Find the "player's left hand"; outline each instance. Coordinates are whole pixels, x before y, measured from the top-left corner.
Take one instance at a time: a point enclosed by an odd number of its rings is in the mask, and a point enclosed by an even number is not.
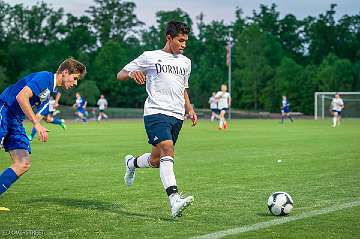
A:
[[[38,138],[43,142],[46,142],[48,140],[48,136],[47,132],[49,132],[49,130],[48,130],[44,127],[38,122],[34,124],[34,128],[35,128],[38,134]]]
[[[189,114],[189,118],[190,118],[192,122],[192,126],[195,126],[197,123],[198,119],[196,113],[193,111],[189,111],[188,116]]]

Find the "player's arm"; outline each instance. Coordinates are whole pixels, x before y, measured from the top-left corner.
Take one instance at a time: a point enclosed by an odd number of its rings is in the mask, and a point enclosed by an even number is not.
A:
[[[17,94],[16,99],[20,106],[23,112],[27,117],[33,124],[33,128],[34,127],[38,133],[38,134],[43,142],[46,142],[48,138],[47,129],[40,125],[40,119],[36,116],[32,109],[30,102],[30,98],[34,95],[31,89],[27,86],[26,86]]]
[[[228,101],[229,109],[231,105],[231,96],[229,96]]]
[[[55,97],[55,107],[59,106],[59,102],[61,97],[61,93],[59,92],[58,91]]]
[[[192,126],[195,126],[197,123],[197,116],[194,110],[192,105],[191,105],[189,97],[187,91],[187,89],[184,90],[185,107],[185,113],[187,113],[192,121]]]
[[[119,73],[118,71],[117,78],[119,80],[127,80],[128,78],[132,79],[138,84],[144,84],[146,79],[146,78],[145,74],[141,71],[135,70],[130,72],[124,69],[122,69]]]

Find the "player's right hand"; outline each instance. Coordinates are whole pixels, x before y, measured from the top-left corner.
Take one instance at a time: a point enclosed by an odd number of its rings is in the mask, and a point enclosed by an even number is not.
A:
[[[131,78],[138,84],[144,84],[146,79],[146,77],[144,73],[140,71],[134,71],[130,73],[129,76]]]
[[[38,136],[38,137],[42,142],[46,142],[48,139],[48,134],[49,130],[44,127],[38,122],[34,124],[34,127],[37,132]]]

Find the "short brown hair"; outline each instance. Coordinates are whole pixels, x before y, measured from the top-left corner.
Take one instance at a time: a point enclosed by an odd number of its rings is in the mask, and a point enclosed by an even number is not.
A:
[[[86,73],[86,68],[84,64],[76,60],[72,57],[70,57],[62,62],[59,67],[57,71],[57,73],[60,73],[66,69],[69,71],[69,74],[80,74],[80,79],[84,77]]]

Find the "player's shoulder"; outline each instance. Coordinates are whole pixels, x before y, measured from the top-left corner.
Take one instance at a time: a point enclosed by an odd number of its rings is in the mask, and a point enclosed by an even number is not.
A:
[[[43,78],[48,79],[52,77],[53,77],[53,73],[51,72],[45,71],[41,71],[39,72],[34,72],[33,75],[35,77]]]

